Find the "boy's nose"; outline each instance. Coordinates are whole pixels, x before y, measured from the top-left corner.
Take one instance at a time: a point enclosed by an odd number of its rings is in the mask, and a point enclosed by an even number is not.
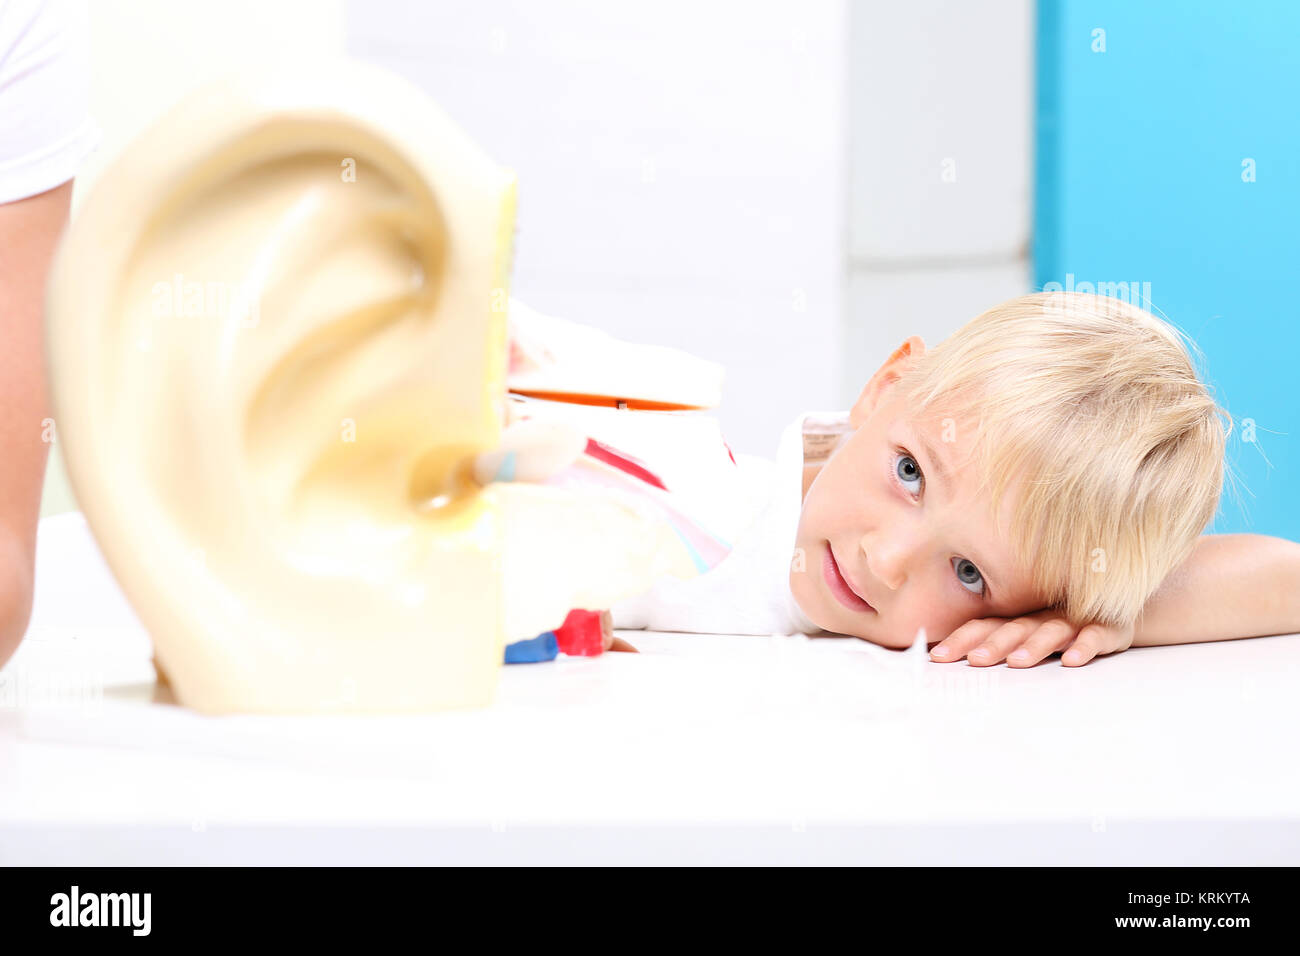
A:
[[[892,591],[898,590],[906,579],[908,558],[915,548],[899,535],[887,535],[869,533],[860,539],[860,545],[865,556],[868,569],[873,576]]]

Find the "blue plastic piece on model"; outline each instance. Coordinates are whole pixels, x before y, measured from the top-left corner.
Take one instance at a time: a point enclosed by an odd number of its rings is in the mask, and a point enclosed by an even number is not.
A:
[[[559,652],[558,640],[554,632],[547,631],[535,638],[516,642],[506,646],[504,662],[508,664],[531,663],[549,661],[555,659]]]

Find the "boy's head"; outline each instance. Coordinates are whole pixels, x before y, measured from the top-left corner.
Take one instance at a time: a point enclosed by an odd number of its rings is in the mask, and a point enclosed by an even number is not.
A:
[[[1215,513],[1222,485],[1226,435],[1221,412],[1199,378],[1176,330],[1150,314],[1120,300],[1078,293],[1040,293],[1010,300],[973,319],[930,352],[916,336],[907,340],[871,378],[849,413],[852,427],[805,496],[795,543],[805,559],[789,575],[794,596],[810,619],[823,628],[891,646],[909,646],[922,626],[934,642],[971,618],[1013,616],[1055,606],[1074,623],[1130,624],[1167,574],[1186,559]],[[870,606],[843,590],[844,581]]]

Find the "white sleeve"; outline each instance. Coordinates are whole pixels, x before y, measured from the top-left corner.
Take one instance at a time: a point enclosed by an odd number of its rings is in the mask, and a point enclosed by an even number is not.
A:
[[[89,14],[86,4],[77,0],[8,0],[0,5],[0,203],[11,202],[48,191],[72,179],[87,156],[98,145],[99,133],[89,114],[90,57],[89,52]]]

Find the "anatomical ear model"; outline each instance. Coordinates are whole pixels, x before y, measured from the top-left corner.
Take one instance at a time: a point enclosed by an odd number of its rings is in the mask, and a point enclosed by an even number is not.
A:
[[[516,184],[419,91],[386,73],[352,62],[331,60],[234,80],[196,92],[126,150],[89,195],[60,249],[50,287],[48,354],[58,433],[76,495],[111,568],[154,639],[156,659],[182,704],[206,712],[409,712],[489,704],[506,643],[557,627],[572,607],[605,608],[665,575],[697,572],[671,527],[615,498],[593,498],[570,486],[490,479],[473,463],[501,443],[506,404],[508,278]]]

